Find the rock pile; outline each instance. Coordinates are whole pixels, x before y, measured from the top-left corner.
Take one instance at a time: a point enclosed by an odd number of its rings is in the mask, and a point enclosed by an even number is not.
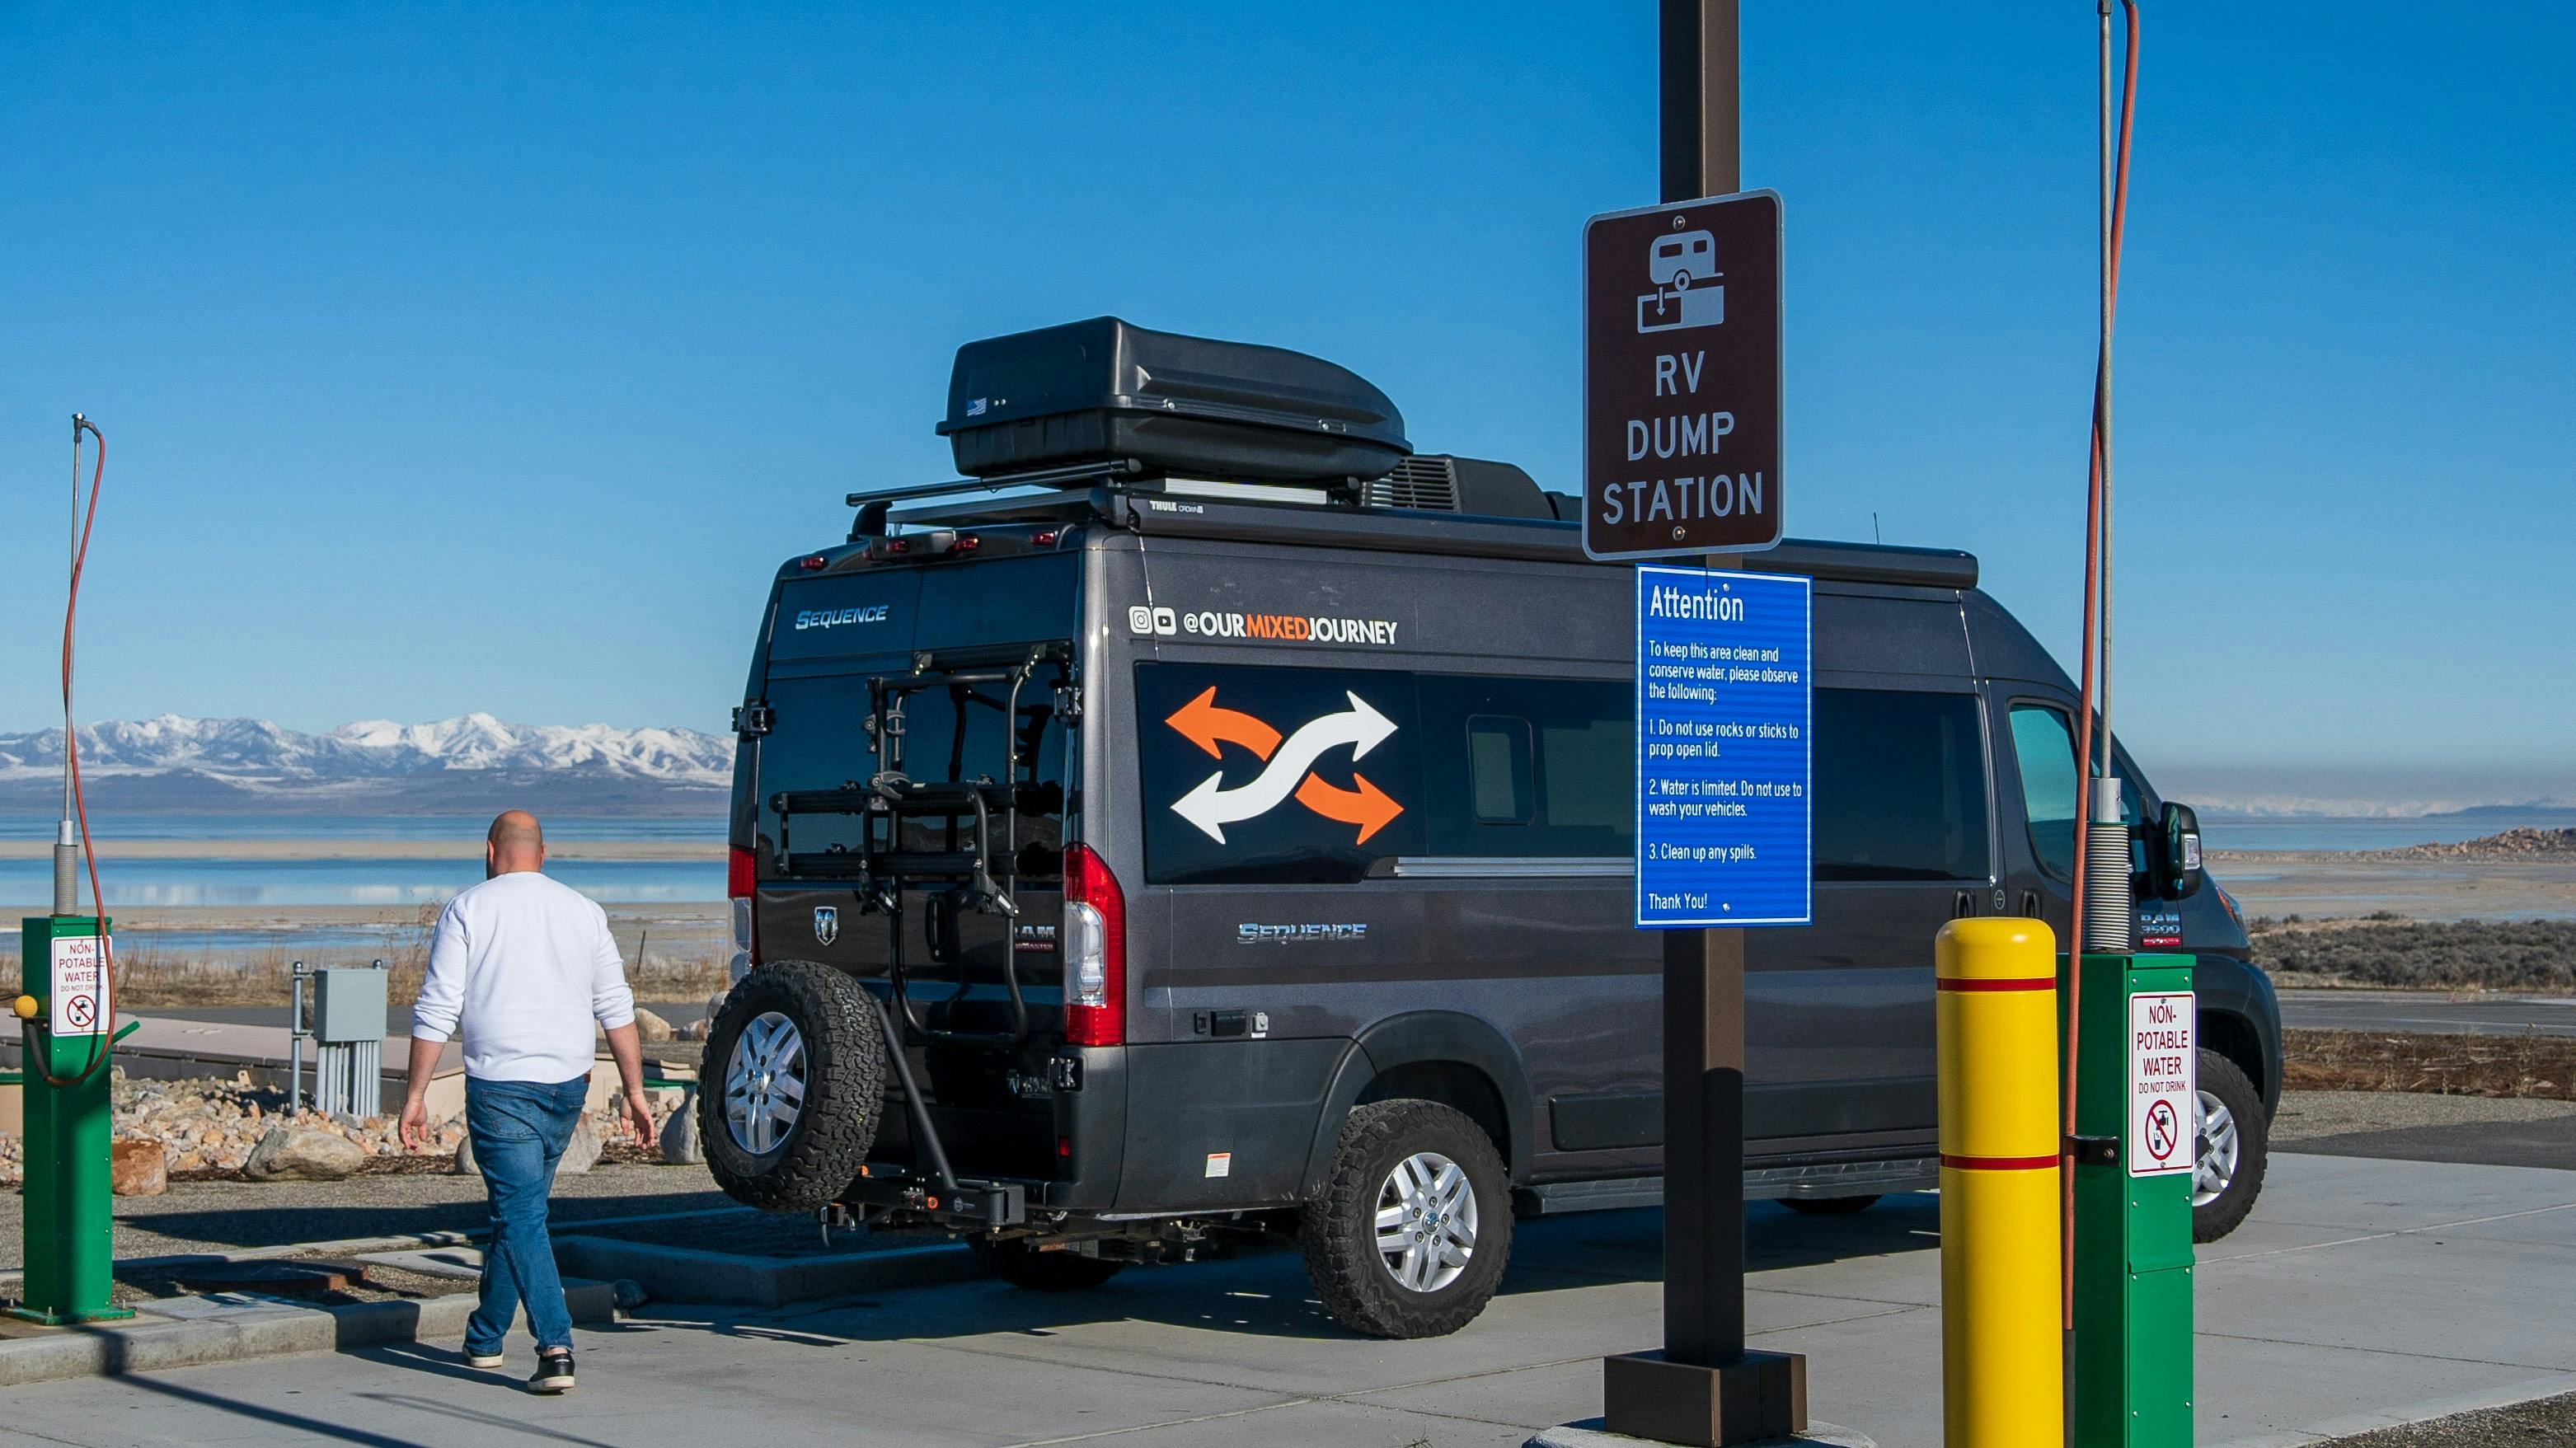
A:
[[[145,1184],[167,1179],[167,1175],[206,1171],[235,1172],[250,1180],[336,1180],[366,1169],[373,1158],[446,1156],[468,1163],[462,1117],[434,1124],[426,1151],[407,1154],[400,1141],[398,1107],[376,1116],[325,1115],[309,1108],[289,1120],[283,1093],[251,1086],[244,1075],[231,1080],[126,1080],[120,1075],[113,1088],[113,1131],[125,1180],[143,1194],[158,1194]],[[590,1114],[577,1130],[575,1144],[558,1171],[576,1175],[598,1159],[605,1143],[625,1140],[622,1093],[612,1091],[603,1111]],[[0,1133],[0,1187],[17,1185],[23,1178],[23,1141]],[[660,1087],[649,1094],[657,1122],[666,1126],[684,1098],[680,1090]]]
[[[282,1131],[298,1136],[309,1134],[335,1138],[352,1149],[348,1153],[308,1144],[295,1152],[299,1172],[321,1169],[312,1164],[325,1159],[347,1164],[340,1177],[360,1168],[368,1157],[402,1155],[397,1116],[393,1112],[361,1118],[347,1115],[330,1116],[308,1109],[288,1121],[281,1092],[254,1088],[238,1076],[232,1082],[121,1080],[114,1089],[114,1134],[120,1140],[157,1142],[164,1148],[170,1172],[246,1169],[266,1140]],[[462,1120],[450,1120],[435,1129],[440,1149],[451,1152],[464,1133]]]

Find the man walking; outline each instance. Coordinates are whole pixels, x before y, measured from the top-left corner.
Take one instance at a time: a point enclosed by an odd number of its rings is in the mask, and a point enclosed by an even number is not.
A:
[[[487,880],[460,893],[438,917],[425,978],[413,1009],[408,1096],[400,1119],[404,1145],[417,1150],[428,1136],[425,1094],[443,1044],[454,1034],[464,1038],[467,1136],[490,1198],[491,1237],[480,1285],[480,1303],[465,1329],[464,1354],[474,1368],[499,1367],[505,1336],[523,1300],[539,1356],[528,1386],[539,1393],[562,1392],[575,1384],[570,1320],[548,1233],[548,1200],[558,1163],[583,1112],[594,1058],[592,1022],[603,1027],[622,1081],[629,1129],[649,1143],[654,1123],[644,1092],[633,1002],[602,908],[542,873],[546,850],[534,816],[513,809],[496,817],[487,834]]]

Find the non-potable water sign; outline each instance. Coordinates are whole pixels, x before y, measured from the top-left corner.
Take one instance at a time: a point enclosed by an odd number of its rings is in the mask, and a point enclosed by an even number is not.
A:
[[[1641,928],[1808,924],[1812,914],[1812,612],[1809,578],[1668,566],[1637,568],[1637,800],[1635,924]]]

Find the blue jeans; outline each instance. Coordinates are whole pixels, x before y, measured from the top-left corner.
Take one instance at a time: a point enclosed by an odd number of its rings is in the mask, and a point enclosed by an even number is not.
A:
[[[548,1200],[558,1163],[577,1124],[589,1089],[587,1077],[556,1084],[467,1078],[466,1123],[475,1161],[487,1186],[492,1234],[481,1277],[479,1307],[469,1318],[463,1347],[471,1354],[497,1354],[524,1298],[531,1333],[540,1349],[572,1347],[572,1326],[548,1233]]]

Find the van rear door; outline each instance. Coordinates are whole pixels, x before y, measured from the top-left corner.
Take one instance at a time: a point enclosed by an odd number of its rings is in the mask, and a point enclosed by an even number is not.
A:
[[[1066,711],[1077,610],[1078,555],[1068,552],[856,570],[783,584],[763,690],[771,714],[755,777],[758,937],[764,959],[808,959],[857,973],[931,1038],[918,1074],[961,1170],[1042,1177],[1053,1156],[1044,1103],[1019,1100],[1014,1084],[1043,1074],[1043,1058],[1061,1036],[1061,969],[1055,945],[1072,755]],[[972,813],[910,817],[895,826],[846,809],[806,807],[837,793],[855,797],[896,769],[919,785],[1000,784],[981,829],[991,892],[958,875],[902,872],[901,862],[972,859],[979,827]],[[873,885],[860,879],[860,859],[875,861]]]

